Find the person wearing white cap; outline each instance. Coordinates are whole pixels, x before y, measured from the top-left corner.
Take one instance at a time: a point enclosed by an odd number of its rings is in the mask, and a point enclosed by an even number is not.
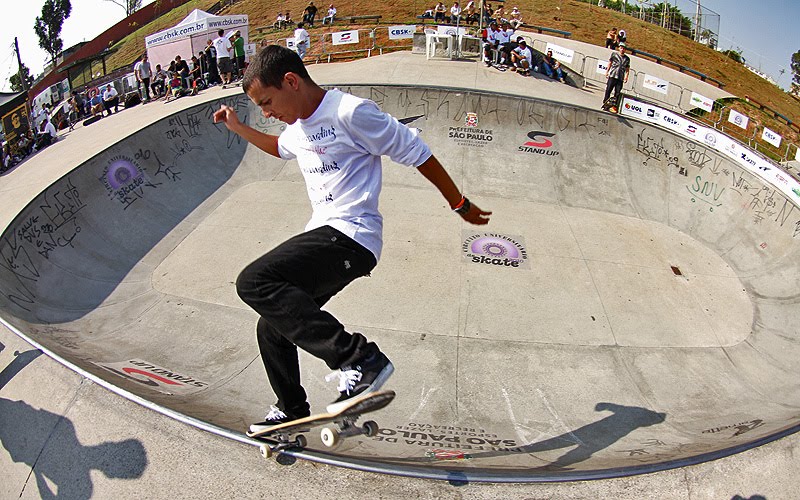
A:
[[[516,31],[523,23],[522,16],[517,6],[514,6],[509,16],[509,23]]]

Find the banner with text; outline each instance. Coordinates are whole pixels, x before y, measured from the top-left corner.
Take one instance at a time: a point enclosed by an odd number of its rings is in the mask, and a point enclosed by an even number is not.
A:
[[[562,62],[567,64],[571,64],[573,60],[574,56],[574,51],[570,49],[562,47],[553,43],[548,42],[546,48],[545,54],[549,51],[553,51],[553,57],[558,60]]]
[[[780,142],[781,144],[782,137],[775,132],[765,127],[762,134],[762,139],[769,143],[777,148],[780,147]]]
[[[359,35],[358,30],[349,30],[351,31],[338,32],[332,33],[332,41],[333,45],[352,44],[359,42]]]
[[[453,26],[448,26],[438,25],[437,28],[437,33],[445,35],[454,35],[463,36],[467,34],[467,29],[462,27],[457,28]]]
[[[643,85],[644,88],[666,95],[668,94],[669,82],[654,76],[645,74]]]
[[[747,129],[749,121],[748,117],[734,110],[730,110],[728,121],[739,127],[743,129]]]
[[[700,144],[704,144],[727,157],[750,172],[764,179],[776,187],[786,196],[796,204],[800,204],[800,183],[783,172],[774,164],[728,136],[712,128],[707,128],[692,121],[683,116],[664,109],[626,96],[620,109],[621,115],[637,118],[643,121],[659,125]]]
[[[608,61],[604,61],[600,60],[597,63],[596,73],[604,75],[607,73],[608,69]]]
[[[412,38],[416,30],[416,26],[398,25],[388,27],[389,40],[405,39]]]
[[[713,100],[695,92],[692,92],[691,99],[691,104],[704,110],[708,112],[711,112],[713,108]]]

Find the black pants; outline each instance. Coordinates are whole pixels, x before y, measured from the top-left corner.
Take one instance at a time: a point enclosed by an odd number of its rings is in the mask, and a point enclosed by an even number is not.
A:
[[[623,80],[618,78],[608,78],[607,83],[606,89],[603,102],[607,103],[611,94],[613,90],[614,94],[614,98],[617,105],[616,101],[618,101],[622,88],[623,84]]]
[[[290,416],[305,416],[309,410],[306,393],[301,384],[297,346],[321,359],[333,370],[352,364],[378,351],[377,346],[359,333],[348,333],[337,319],[320,307],[353,280],[369,274],[377,262],[371,252],[339,231],[328,226],[324,226],[289,239],[249,265],[240,273],[236,284],[239,297],[260,315],[257,327],[257,338],[261,356],[271,385],[278,399],[277,406]]]

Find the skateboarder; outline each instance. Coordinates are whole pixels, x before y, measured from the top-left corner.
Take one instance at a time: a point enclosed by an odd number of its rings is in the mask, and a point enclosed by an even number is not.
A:
[[[348,333],[339,321],[320,307],[353,280],[368,275],[378,262],[382,246],[382,217],[377,209],[381,183],[381,155],[386,155],[399,164],[413,166],[436,186],[453,209],[468,223],[487,224],[491,213],[483,211],[466,199],[416,132],[379,110],[376,103],[335,90],[325,90],[313,82],[296,52],[274,44],[261,50],[247,67],[242,88],[267,118],[274,117],[288,125],[279,137],[268,135],[240,122],[235,110],[223,104],[212,118],[263,151],[283,159],[297,159],[314,212],[303,233],[294,236],[247,266],[240,274],[236,284],[239,297],[260,315],[257,327],[259,349],[270,383],[278,399],[263,421],[250,426],[250,432],[264,431],[275,425],[310,415],[310,406],[301,383],[297,346],[326,362],[339,380],[339,397],[326,408],[333,413],[347,405],[353,397],[377,391],[393,373],[393,365],[377,346],[358,332]]]
[[[624,83],[627,83],[630,69],[630,58],[626,54],[626,43],[620,43],[616,51],[611,53],[606,73],[607,81],[607,85],[603,102],[603,109],[607,110],[618,105],[619,97]],[[612,100],[611,96],[612,91],[614,95]]]

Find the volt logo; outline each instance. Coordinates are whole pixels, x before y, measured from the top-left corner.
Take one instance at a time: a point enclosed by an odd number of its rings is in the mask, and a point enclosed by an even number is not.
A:
[[[524,143],[524,146],[530,147],[543,148],[548,148],[553,146],[553,142],[547,138],[552,137],[556,134],[547,132],[537,131],[532,131],[527,134],[527,137],[531,140]]]

